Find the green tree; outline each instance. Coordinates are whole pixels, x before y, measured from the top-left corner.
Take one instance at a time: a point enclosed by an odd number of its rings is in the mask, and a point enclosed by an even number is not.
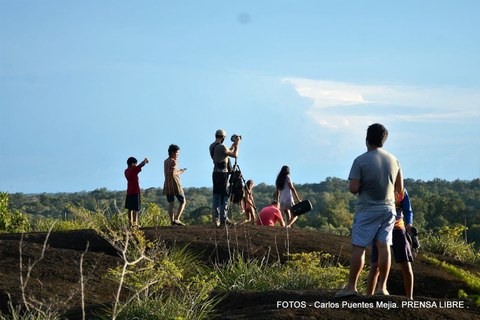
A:
[[[0,231],[12,233],[15,232],[25,232],[30,230],[30,223],[27,216],[23,214],[18,210],[10,211],[8,203],[9,203],[8,193],[2,192],[0,194]]]

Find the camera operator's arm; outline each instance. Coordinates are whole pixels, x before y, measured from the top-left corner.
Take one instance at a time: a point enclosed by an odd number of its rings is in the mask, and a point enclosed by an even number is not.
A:
[[[234,143],[232,145],[227,151],[227,155],[231,157],[236,158],[238,157],[239,148],[239,144],[240,138],[241,137],[237,136]]]

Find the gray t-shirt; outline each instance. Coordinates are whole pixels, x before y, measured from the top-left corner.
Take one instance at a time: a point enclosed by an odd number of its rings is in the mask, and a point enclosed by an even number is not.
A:
[[[349,176],[349,180],[356,179],[360,180],[360,185],[359,198],[357,204],[357,211],[388,209],[390,210],[395,209],[395,205],[394,188],[397,175],[401,169],[398,161],[394,156],[379,147],[378,149],[367,152],[361,155],[354,160]]]

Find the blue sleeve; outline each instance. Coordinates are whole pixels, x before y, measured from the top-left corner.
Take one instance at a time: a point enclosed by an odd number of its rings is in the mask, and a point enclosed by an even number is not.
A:
[[[413,222],[413,213],[412,209],[411,204],[407,190],[405,188],[404,193],[404,198],[401,203],[404,219],[405,224],[412,224]]]

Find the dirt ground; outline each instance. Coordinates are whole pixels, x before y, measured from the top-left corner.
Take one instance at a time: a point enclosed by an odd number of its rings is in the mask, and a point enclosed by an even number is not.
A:
[[[466,289],[466,285],[444,271],[425,262],[420,251],[413,265],[415,276],[415,304],[408,305],[403,296],[403,284],[398,267],[394,263],[388,285],[391,297],[358,297],[341,300],[333,298],[335,290],[323,290],[251,292],[240,291],[228,294],[217,307],[216,319],[372,319],[376,318],[389,319],[405,318],[414,319],[480,319],[480,309],[458,298],[458,289]],[[78,319],[80,315],[80,260],[83,254],[83,274],[86,278],[84,294],[87,310],[97,310],[112,301],[118,287],[105,276],[108,269],[122,263],[118,253],[107,241],[91,230],[72,231],[51,233],[43,259],[34,265],[25,291],[29,297],[68,311],[64,318]],[[255,226],[240,226],[227,228],[215,228],[208,226],[142,228],[147,238],[160,240],[172,246],[186,246],[206,261],[213,262],[226,261],[239,252],[248,258],[265,258],[271,262],[285,259],[285,253],[320,251],[332,254],[344,265],[348,265],[351,249],[350,238],[299,229],[270,228]],[[10,300],[14,305],[21,301],[20,278],[20,234],[0,234],[0,310],[5,311]],[[30,233],[23,236],[21,256],[24,276],[30,265],[40,257],[46,233]],[[474,272],[480,272],[480,267],[475,265],[460,265]],[[88,251],[84,251],[88,242]],[[370,255],[367,250],[367,262]]]

